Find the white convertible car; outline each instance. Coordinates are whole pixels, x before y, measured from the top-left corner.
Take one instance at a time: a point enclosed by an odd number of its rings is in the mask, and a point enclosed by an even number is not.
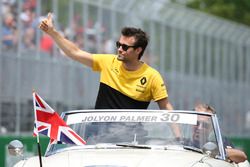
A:
[[[86,145],[80,146],[65,144],[49,144],[46,152],[42,159],[42,163],[43,167],[138,167],[164,167],[168,166],[173,167],[238,167],[249,166],[248,161],[238,164],[233,163],[228,161],[223,144],[223,140],[216,115],[214,114],[190,111],[173,111],[169,112],[161,110],[78,110],[76,111],[64,112],[62,116],[66,123],[86,141]],[[14,166],[16,167],[39,167],[39,156],[23,159]],[[10,150],[18,150],[18,146],[12,143]],[[182,136],[175,136],[180,128]]]

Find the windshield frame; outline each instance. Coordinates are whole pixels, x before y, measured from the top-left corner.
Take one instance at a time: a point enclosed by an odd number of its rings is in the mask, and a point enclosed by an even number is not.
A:
[[[214,114],[205,112],[201,112],[182,110],[174,110],[170,112],[178,113],[182,113],[193,114],[203,115],[211,117],[212,122],[216,139],[218,143],[218,147],[220,155],[217,158],[219,159],[226,160],[226,156],[225,151],[223,144],[223,140],[222,138],[220,129],[217,116]],[[165,110],[131,110],[113,109],[115,110],[108,109],[110,110],[107,109],[103,110],[76,110],[63,112],[61,115],[61,116],[65,121],[65,119],[68,115],[82,113],[90,113],[105,112],[109,113],[116,112],[157,112],[162,113],[167,111]],[[59,151],[50,151],[52,144],[49,143],[47,149],[45,153],[45,156],[47,156],[61,152],[67,150],[71,150],[68,148],[63,148]],[[75,146],[71,148],[74,149],[78,149],[87,148],[91,148],[88,146],[89,147],[83,146]]]

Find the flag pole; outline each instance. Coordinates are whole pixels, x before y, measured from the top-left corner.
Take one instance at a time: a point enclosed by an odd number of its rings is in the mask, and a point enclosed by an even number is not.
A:
[[[35,123],[35,127],[34,131],[36,131],[37,143],[38,149],[39,161],[40,167],[42,167],[42,162],[41,149],[40,145],[39,134],[37,128],[37,118],[36,113],[36,109],[35,105],[36,107],[35,96],[35,92],[33,89],[33,105],[34,109]]]
[[[39,159],[40,167],[42,167],[42,163],[41,150],[40,144],[41,143],[37,142],[38,149]]]

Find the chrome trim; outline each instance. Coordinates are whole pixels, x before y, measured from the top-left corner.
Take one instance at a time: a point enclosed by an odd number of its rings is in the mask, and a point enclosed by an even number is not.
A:
[[[223,159],[221,160],[226,160],[226,155],[225,151],[224,146],[222,135],[221,133],[219,124],[217,115],[215,113],[212,117],[212,121],[214,125],[215,133],[218,144],[219,149],[221,156],[217,158]]]

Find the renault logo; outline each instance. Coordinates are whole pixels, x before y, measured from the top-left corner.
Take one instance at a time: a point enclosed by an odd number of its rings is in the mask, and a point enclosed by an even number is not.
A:
[[[143,85],[147,82],[146,77],[144,77],[140,80],[141,84],[142,85]]]

